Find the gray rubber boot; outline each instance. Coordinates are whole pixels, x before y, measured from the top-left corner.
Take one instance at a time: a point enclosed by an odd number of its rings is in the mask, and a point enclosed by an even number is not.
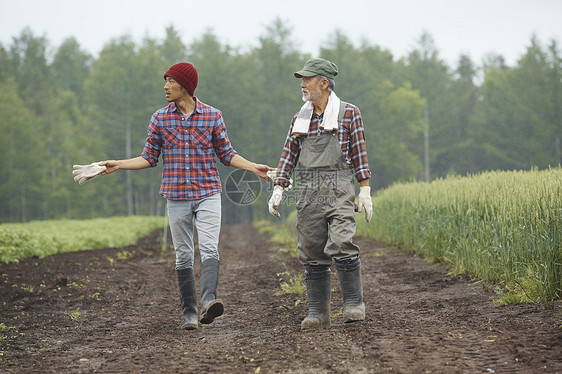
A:
[[[197,298],[195,280],[193,268],[182,269],[177,270],[178,283],[180,291],[181,305],[183,311],[184,323],[181,327],[182,329],[191,330],[199,328],[198,327]]]
[[[200,276],[201,298],[202,310],[200,318],[200,322],[203,324],[208,324],[213,323],[214,319],[222,315],[224,311],[224,304],[220,299],[216,299],[219,271],[219,260],[215,259],[206,259],[201,265]]]
[[[309,314],[301,323],[301,330],[310,329],[328,328],[331,326],[330,313],[331,287],[331,271],[329,267],[323,266],[308,266],[305,271],[307,293]]]
[[[339,262],[336,261],[336,267],[343,295],[344,311],[344,322],[348,323],[349,322],[361,321],[365,319],[365,306],[363,300],[363,294],[361,276],[361,268],[360,259],[357,258],[349,261]]]

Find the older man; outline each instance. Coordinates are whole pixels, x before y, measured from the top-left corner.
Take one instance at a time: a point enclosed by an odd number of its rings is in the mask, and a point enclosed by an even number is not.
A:
[[[293,118],[280,159],[273,193],[269,201],[270,214],[279,216],[278,208],[282,200],[282,195],[296,167],[298,172],[299,192],[297,204],[297,243],[300,262],[304,264],[309,313],[300,325],[302,329],[330,327],[331,265],[334,260],[342,290],[344,305],[344,322],[363,321],[365,317],[360,268],[359,248],[352,240],[356,230],[355,211],[365,211],[365,220],[370,221],[372,214],[372,207],[369,183],[371,174],[368,166],[363,124],[360,112],[356,106],[341,101],[334,92],[334,79],[338,72],[336,64],[321,58],[315,58],[306,62],[302,70],[295,72],[294,76],[300,79],[304,105]],[[360,190],[356,207],[354,179],[359,182]]]

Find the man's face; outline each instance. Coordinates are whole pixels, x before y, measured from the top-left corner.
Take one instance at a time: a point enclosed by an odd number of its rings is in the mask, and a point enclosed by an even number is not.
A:
[[[174,102],[179,99],[186,95],[187,95],[187,91],[176,81],[170,77],[166,77],[166,82],[164,87],[166,99],[169,102]]]
[[[313,103],[317,102],[322,96],[321,82],[319,80],[317,76],[312,77],[303,77],[301,83],[302,95],[303,93],[302,100],[305,101],[309,101]]]

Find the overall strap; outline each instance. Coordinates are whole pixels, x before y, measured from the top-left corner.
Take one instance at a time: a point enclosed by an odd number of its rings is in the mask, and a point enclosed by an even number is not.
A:
[[[340,106],[338,116],[338,126],[341,125],[343,118],[345,114],[345,107],[347,103],[343,101],[340,101]]]

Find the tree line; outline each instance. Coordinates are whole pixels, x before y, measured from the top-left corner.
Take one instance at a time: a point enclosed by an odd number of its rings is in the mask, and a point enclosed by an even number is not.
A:
[[[159,194],[161,167],[133,172],[126,171],[104,176],[80,186],[72,180],[72,165],[139,156],[144,144],[147,125],[152,113],[166,105],[163,93],[163,73],[174,63],[184,61],[192,62],[199,71],[199,84],[195,93],[200,100],[222,110],[233,147],[243,156],[253,161],[276,167],[292,116],[302,105],[299,80],[292,76],[311,57],[321,57],[334,61],[339,67],[335,90],[341,99],[355,104],[360,108],[365,126],[369,162],[373,176],[371,186],[375,191],[400,181],[429,180],[451,174],[476,173],[487,170],[511,170],[549,167],[561,164],[562,108],[562,65],[557,42],[552,39],[545,48],[533,35],[515,66],[508,66],[500,55],[490,54],[478,66],[466,55],[460,55],[456,66],[451,67],[441,60],[431,35],[423,33],[408,56],[394,56],[389,51],[369,42],[354,43],[342,31],[334,31],[317,55],[298,50],[291,31],[279,18],[264,29],[255,47],[232,47],[223,43],[209,30],[185,45],[174,26],[167,28],[164,39],[145,38],[140,44],[127,35],[109,40],[96,58],[86,52],[74,38],[68,38],[58,47],[52,49],[47,38],[25,29],[7,45],[0,44],[0,130],[2,137],[0,172],[0,222],[22,222],[41,219],[84,218],[119,215],[163,215],[165,203]],[[264,181],[256,200],[236,201],[223,192],[223,223],[242,223],[267,216],[266,203],[271,186]],[[218,166],[224,185],[235,169]]]

